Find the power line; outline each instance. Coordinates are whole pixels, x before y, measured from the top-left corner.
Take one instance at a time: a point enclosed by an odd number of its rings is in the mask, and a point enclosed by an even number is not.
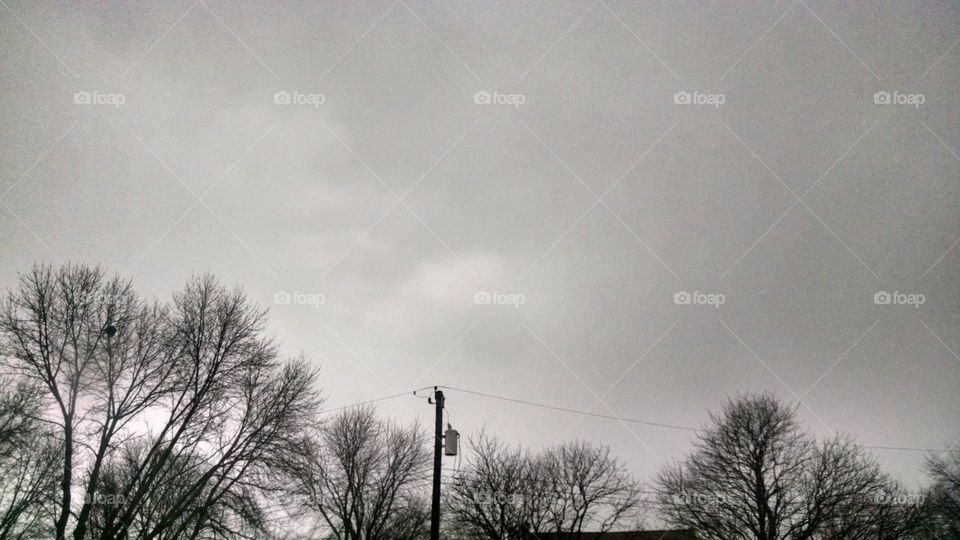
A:
[[[407,395],[411,394],[408,392],[401,393],[387,396],[379,398],[362,402],[359,402],[331,409],[322,410],[317,414],[325,414],[334,412],[346,409],[374,403]]]
[[[608,419],[669,429],[680,430],[697,433],[699,429],[687,426],[661,423],[596,413],[564,407],[534,402],[448,386],[438,386],[438,388],[444,388],[469,394],[542,408],[587,416]],[[948,451],[944,449],[938,449],[911,447],[875,445],[866,445],[862,444],[858,446],[866,449],[900,451],[921,452],[928,453],[933,452],[938,453]]]
[[[378,402],[396,398],[415,394],[415,392],[421,391],[432,387],[433,386],[429,386],[406,392],[399,393],[352,404],[330,409],[322,410],[317,414],[325,414],[342,410]]]
[[[670,429],[680,430],[692,432],[698,432],[696,428],[685,426],[653,422],[642,420],[589,412],[570,408],[539,403],[485,393],[473,391],[455,387],[445,386],[438,386],[440,387],[475,395],[547,409],[582,415],[652,426]]]
[[[697,433],[699,429],[688,426],[677,425],[597,413],[559,406],[529,401],[455,387],[442,385],[438,385],[437,388],[442,388],[497,400],[563,412],[630,423]],[[416,390],[385,396],[366,401],[331,409],[320,411],[320,414],[324,414],[350,408],[411,395],[416,392],[431,388],[434,386],[427,386]],[[927,448],[881,445],[871,445],[859,444],[862,448],[874,450],[937,453],[946,452],[950,449],[935,449]]]
[[[886,446],[874,445],[861,445],[858,445],[864,448],[879,450],[905,451],[920,452],[942,453],[948,451],[947,449],[935,449],[911,447]]]

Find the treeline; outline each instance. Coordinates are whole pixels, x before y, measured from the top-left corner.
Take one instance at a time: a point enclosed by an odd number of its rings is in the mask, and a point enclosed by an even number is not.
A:
[[[140,298],[130,282],[84,265],[61,267],[35,266],[0,303],[0,538],[110,539],[327,538],[342,540],[416,540],[428,537],[432,438],[419,425],[403,426],[379,418],[371,407],[346,408],[332,415],[321,415],[318,374],[304,358],[283,358],[265,331],[268,316],[238,289],[228,289],[209,276],[193,278],[166,304]],[[707,539],[960,539],[960,450],[927,459],[930,488],[913,493],[884,473],[875,459],[847,437],[818,441],[799,427],[794,410],[766,394],[732,398],[699,434],[693,452],[646,483],[636,480],[606,446],[584,441],[562,442],[538,452],[508,445],[483,432],[467,439],[464,462],[444,482],[443,539],[519,539],[527,533],[637,530],[645,522],[692,530]]]
[[[698,538],[713,540],[831,540],[960,539],[960,449],[956,448],[944,455],[931,455],[925,463],[930,486],[922,491],[911,491],[882,471],[878,461],[849,438],[840,435],[821,442],[801,429],[793,409],[766,394],[733,397],[718,414],[711,414],[708,426],[698,434],[693,451],[682,460],[668,465],[645,487],[632,480],[605,447],[582,442],[561,444],[540,454],[506,446],[482,433],[475,441],[461,481],[446,489],[452,538],[509,540],[524,537],[524,532],[568,532],[571,539],[579,533],[637,529],[637,524],[653,517],[658,525],[695,531]]]

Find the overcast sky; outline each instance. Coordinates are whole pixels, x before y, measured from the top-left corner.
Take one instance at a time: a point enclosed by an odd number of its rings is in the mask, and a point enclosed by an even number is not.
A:
[[[143,292],[165,300],[193,274],[211,271],[272,310],[272,331],[288,354],[304,353],[319,365],[327,408],[370,400],[434,384],[650,422],[698,428],[732,394],[765,390],[796,403],[805,427],[823,437],[843,431],[866,445],[946,449],[960,439],[960,50],[960,9],[955,2],[675,2],[290,2],[195,1],[66,3],[2,0],[0,7],[0,286],[7,288],[34,262],[86,261],[131,277]],[[481,429],[533,449],[578,436],[609,445],[643,480],[690,449],[691,431],[586,417],[447,390],[449,421],[465,435]],[[888,471],[916,486],[921,452],[873,449]],[[377,403],[382,413],[430,424],[433,412],[424,400],[406,397]]]

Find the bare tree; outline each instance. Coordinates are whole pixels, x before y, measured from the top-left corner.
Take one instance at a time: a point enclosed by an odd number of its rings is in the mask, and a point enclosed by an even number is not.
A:
[[[524,532],[559,532],[577,535],[585,531],[608,532],[616,526],[637,519],[641,502],[639,488],[622,463],[612,457],[608,448],[579,441],[561,444],[538,455],[533,455],[526,451],[509,448],[493,438],[481,433],[470,445],[473,455],[463,473],[450,489],[449,504],[454,525],[468,537],[503,540],[521,538]]]
[[[928,530],[941,538],[960,538],[960,448],[955,447],[945,456],[930,456],[926,462],[926,472],[932,483],[926,495],[926,522]]]
[[[44,413],[47,421],[58,426],[60,445],[59,493],[52,535],[61,540],[70,532],[75,540],[87,538],[93,513],[98,512],[97,538],[225,537],[230,531],[208,532],[216,509],[257,485],[256,476],[269,473],[275,456],[285,450],[311,421],[317,398],[313,385],[315,374],[303,360],[279,362],[275,345],[263,335],[267,313],[251,305],[240,290],[229,291],[209,276],[193,279],[174,299],[172,308],[141,301],[128,281],[105,277],[100,269],[73,264],[56,270],[40,265],[21,277],[19,290],[9,292],[0,312],[0,349],[5,367],[43,387],[43,398],[51,404]],[[237,510],[233,517],[243,522],[254,514]],[[163,505],[150,505],[163,492]],[[110,468],[109,484],[103,474]]]
[[[921,529],[923,512],[922,496],[912,493],[883,473],[875,460],[867,456],[850,440],[838,438],[821,444],[816,449],[809,481],[811,489],[806,492],[803,512],[797,522],[805,525],[794,529],[798,538],[866,540],[897,540],[911,537]]]
[[[424,532],[429,515],[424,504],[421,489],[428,478],[429,460],[426,451],[426,438],[416,425],[404,428],[377,418],[374,408],[361,407],[343,410],[321,428],[319,436],[302,439],[300,452],[288,462],[293,483],[291,489],[301,506],[318,517],[327,533],[340,540],[367,540],[417,538]]]
[[[543,458],[546,483],[543,487],[553,500],[549,513],[549,521],[555,531],[576,534],[589,530],[605,533],[611,530],[619,523],[637,518],[641,498],[639,487],[621,462],[612,456],[608,447],[592,445],[584,440],[561,444],[547,452]]]
[[[136,301],[127,285],[117,280],[108,283],[99,269],[76,266],[68,266],[55,271],[50,266],[38,266],[21,278],[19,291],[9,293],[0,313],[0,332],[5,363],[16,374],[42,387],[56,409],[50,422],[59,426],[63,449],[60,462],[58,513],[54,525],[54,533],[57,538],[65,538],[71,514],[75,476],[74,468],[80,456],[89,446],[77,439],[91,414],[96,414],[96,409],[106,409],[106,403],[97,399],[108,385],[95,373],[104,350],[105,330],[109,321],[126,322],[130,310]],[[97,469],[109,445],[111,423],[108,419],[101,424],[106,428],[96,438],[103,442],[95,452],[101,459],[94,458],[93,469]],[[96,471],[91,476],[91,488],[96,490],[97,476]],[[91,398],[95,402],[86,407]]]
[[[0,381],[0,458],[6,458],[15,452],[19,444],[33,432],[37,429],[38,417],[42,407],[42,389],[37,386],[22,380],[5,379]]]
[[[49,535],[49,519],[55,508],[50,494],[56,489],[58,481],[57,473],[60,451],[58,439],[52,428],[41,421],[42,399],[41,389],[24,381],[7,379],[0,382],[0,539],[36,538]]]
[[[156,486],[148,491],[135,514],[130,529],[140,534],[144,531],[156,531],[154,538],[166,539],[191,538],[261,538],[267,527],[267,517],[256,496],[255,478],[251,477],[238,487],[218,494],[217,480],[212,478],[199,485],[200,477],[206,466],[199,455],[183,455],[172,458]],[[108,460],[103,471],[102,480],[105,490],[110,493],[123,493],[125,487],[138,484],[136,476],[152,441],[139,441],[127,445]],[[93,537],[103,538],[119,528],[118,520],[122,503],[105,497],[93,500],[88,529]],[[184,500],[184,492],[198,485],[197,495]],[[171,521],[169,526],[161,527],[163,520]]]
[[[428,497],[417,495],[404,497],[400,504],[396,506],[392,512],[384,529],[384,537],[393,540],[424,540],[429,537],[429,524],[431,513]]]
[[[546,484],[543,466],[530,453],[519,448],[509,448],[493,437],[482,432],[476,436],[469,439],[470,457],[464,469],[447,488],[446,501],[450,517],[450,528],[470,538],[485,538],[495,540],[519,539],[524,527],[533,532],[545,532],[551,500],[548,491],[540,488]]]
[[[800,429],[793,410],[786,407],[769,394],[755,396],[742,396],[728,402],[720,415],[711,415],[712,425],[699,435],[695,451],[682,463],[667,467],[658,477],[658,501],[668,521],[676,526],[697,530],[701,537],[712,539],[753,539],[762,540],[836,538],[902,538],[894,527],[884,532],[882,525],[892,523],[900,510],[888,502],[905,497],[905,491],[883,474],[876,462],[851,441],[841,437],[819,444]]]
[[[318,399],[313,384],[315,373],[302,358],[279,363],[275,345],[262,335],[267,314],[249,304],[241,290],[228,291],[210,276],[192,280],[181,294],[176,295],[171,319],[173,347],[179,353],[172,385],[160,408],[166,419],[136,463],[135,472],[123,488],[114,529],[106,531],[109,538],[123,538],[135,531],[140,538],[156,538],[166,534],[179,538],[230,537],[235,529],[205,531],[212,520],[228,523],[213,512],[228,508],[232,519],[249,525],[254,512],[249,508],[247,493],[259,485],[258,477],[272,474],[277,466],[276,457],[291,450],[303,431],[311,426]],[[181,488],[165,500],[168,507],[154,517],[151,528],[135,529],[153,491],[170,483],[173,476]]]

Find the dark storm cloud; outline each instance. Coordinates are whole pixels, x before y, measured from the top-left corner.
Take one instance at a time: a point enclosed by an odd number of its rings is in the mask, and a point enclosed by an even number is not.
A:
[[[845,430],[865,444],[943,448],[957,441],[960,406],[960,292],[957,287],[960,183],[958,84],[960,17],[951,3],[875,6],[806,2],[697,4],[619,2],[244,4],[210,1],[96,7],[9,1],[0,12],[0,49],[3,53],[2,276],[6,286],[35,260],[81,259],[129,273],[142,288],[165,297],[191,273],[210,270],[242,285],[273,312],[276,333],[290,352],[304,351],[323,366],[322,381],[331,406],[431,385],[444,384],[608,414],[695,427],[736,391],[771,390],[788,400],[804,399],[800,417],[819,434]],[[508,439],[535,446],[576,435],[608,442],[643,477],[688,448],[689,433],[533,409],[450,391],[448,408],[462,433],[485,426]],[[892,472],[914,481],[922,453],[877,451]],[[924,294],[922,306],[874,304],[880,291]],[[723,296],[722,306],[673,303],[681,291]],[[73,103],[77,91],[124,96],[122,105]],[[875,93],[925,96],[921,106],[876,103]],[[404,417],[426,413],[415,400],[383,409]]]

